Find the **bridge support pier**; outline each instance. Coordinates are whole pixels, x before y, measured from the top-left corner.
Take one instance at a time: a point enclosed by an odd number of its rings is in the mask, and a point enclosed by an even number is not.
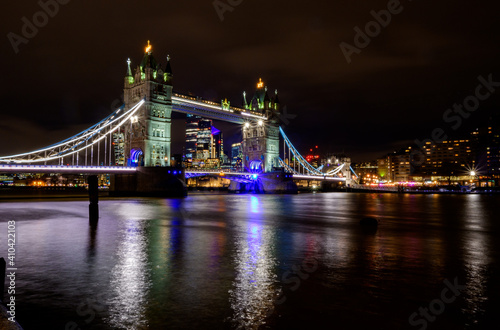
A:
[[[138,167],[136,172],[132,174],[116,174],[111,177],[111,183],[110,196],[135,196],[158,197],[187,197],[187,188],[185,182],[185,176],[184,169],[175,167]]]
[[[292,175],[282,171],[273,171],[275,172],[260,173],[255,181],[251,183],[243,183],[232,181],[229,187],[229,193],[244,193],[267,194],[295,194],[299,192],[296,183],[292,180]]]
[[[337,181],[322,181],[321,184],[321,191],[324,192],[329,192],[338,191],[341,187],[345,187],[345,184],[342,183]]]
[[[89,205],[89,224],[92,226],[96,226],[98,222],[99,217],[98,198],[98,178],[96,175],[92,175],[87,178],[90,204]]]

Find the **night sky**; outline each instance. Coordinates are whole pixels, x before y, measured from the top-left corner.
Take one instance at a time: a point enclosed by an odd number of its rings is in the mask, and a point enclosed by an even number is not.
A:
[[[370,12],[386,9],[389,1],[279,1],[221,0],[220,3],[240,4],[223,13],[222,22],[211,0],[197,1],[73,1],[59,7],[59,12],[15,53],[7,34],[12,33],[22,36],[23,16],[30,21],[41,8],[36,0],[9,1],[2,10],[0,22],[2,38],[1,48],[2,78],[0,118],[0,155],[6,155],[54,143],[91,125],[110,113],[112,108],[120,105],[127,58],[131,57],[134,68],[141,60],[147,40],[151,40],[154,56],[165,66],[167,53],[171,55],[175,92],[194,94],[215,101],[228,97],[232,105],[240,106],[243,89],[252,96],[258,79],[262,78],[271,91],[279,90],[281,104],[287,106],[288,113],[297,116],[282,124],[294,144],[302,152],[317,144],[322,152],[344,152],[356,161],[375,159],[416,139],[428,138],[433,128],[441,127],[450,133],[463,134],[499,109],[500,89],[484,102],[456,133],[441,119],[447,109],[471,95],[478,84],[477,76],[493,74],[493,80],[500,82],[500,23],[497,1],[437,1],[425,0],[401,1],[400,13],[392,15],[391,22],[347,63],[339,44],[345,42],[354,45],[355,26],[365,29],[365,24],[374,20]],[[227,139],[239,131],[238,127],[222,124]],[[177,136],[182,127],[182,120],[173,120]],[[173,152],[181,152],[182,144],[178,138]]]

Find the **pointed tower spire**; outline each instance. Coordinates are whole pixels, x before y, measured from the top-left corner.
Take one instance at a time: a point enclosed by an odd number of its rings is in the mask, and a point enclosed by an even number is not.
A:
[[[158,64],[156,60],[152,54],[152,45],[151,45],[149,40],[148,39],[148,44],[145,49],[145,53],[140,66],[142,71],[145,72],[146,68],[150,68],[153,70],[157,70],[158,68]]]
[[[132,76],[131,67],[131,61],[129,57],[127,61],[128,66],[127,71],[127,77],[131,77]]]
[[[275,104],[279,104],[280,103],[279,100],[278,95],[278,91],[276,88],[275,92],[275,96],[274,101]]]
[[[267,86],[265,89],[265,93],[264,100],[265,102],[269,102],[270,100],[269,96],[267,92]]]
[[[170,61],[170,57],[171,59],[170,55],[167,55],[167,63],[165,71],[167,74],[172,75],[172,71]]]
[[[243,94],[243,105],[245,109],[248,109],[248,103],[246,99],[246,91],[244,91]]]
[[[269,109],[271,101],[267,91],[268,90],[266,85],[265,89],[264,102],[264,107],[267,111]]]

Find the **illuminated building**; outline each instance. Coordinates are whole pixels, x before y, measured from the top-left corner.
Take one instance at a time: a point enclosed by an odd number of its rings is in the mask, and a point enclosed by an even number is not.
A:
[[[0,185],[13,185],[13,182],[14,180],[12,175],[8,175],[0,174]]]
[[[377,160],[377,165],[378,169],[377,174],[381,181],[389,181],[389,174],[388,176],[389,170],[389,165],[388,157],[384,157]]]
[[[491,186],[499,184],[500,174],[500,126],[497,118],[496,122],[493,118],[490,118],[486,126],[475,130],[472,134],[476,142],[477,148],[477,166],[473,169],[478,172],[478,177],[481,186]]]
[[[425,157],[425,161],[420,167],[416,174],[428,181],[465,181],[471,168],[475,168],[476,164],[476,159],[475,144],[473,140],[469,139],[456,139],[435,143],[428,142],[423,148]]]
[[[358,176],[358,180],[360,184],[367,183],[376,183],[379,181],[378,170],[379,169],[377,161],[373,161],[371,162],[366,162],[353,165],[354,170]]]
[[[231,166],[237,170],[241,170],[242,168],[243,153],[242,152],[242,144],[240,143],[233,143],[231,149]]]
[[[148,41],[143,58],[140,64],[132,71],[130,59],[127,61],[128,65],[124,83],[124,90],[125,112],[131,108],[142,99],[146,100],[144,104],[131,121],[129,125],[124,125],[124,134],[126,142],[124,146],[124,164],[132,165],[157,166],[170,166],[171,130],[171,120],[172,104],[171,106],[173,76],[169,57],[167,57],[167,64],[163,68],[152,55],[152,46]]]
[[[125,153],[124,134],[122,133],[116,133],[114,134],[113,135],[113,141],[115,165],[122,166],[125,164]]]
[[[410,157],[411,147],[404,149],[399,151],[388,155],[388,173],[389,181],[396,182],[405,182],[410,181],[410,175],[414,173],[412,173],[412,168],[410,164]]]
[[[206,119],[200,119],[198,123],[197,139],[196,148],[196,159],[205,159],[212,158],[212,120]]]
[[[186,167],[195,167],[218,168],[224,163],[224,155],[223,136],[222,132],[213,126],[212,120],[199,117],[200,116],[187,115],[186,124],[186,143],[185,148],[184,163]]]
[[[211,153],[210,157],[213,158],[218,158],[221,165],[224,163],[224,159],[223,138],[223,133],[219,130],[213,126],[211,128]]]
[[[494,182],[497,187],[499,185],[500,173],[500,126],[493,126],[488,130],[488,134],[490,138],[488,142],[487,149],[487,173],[491,178]]]
[[[318,153],[318,146],[315,146],[315,148],[311,148],[305,158],[307,162],[313,166],[313,167],[317,168],[319,167],[321,162],[320,157],[317,153]]]
[[[197,139],[198,127],[198,123],[201,117],[189,114],[187,114],[186,123],[186,135],[185,156],[185,160],[191,164],[193,158],[196,157],[196,149]]]
[[[247,121],[243,127],[243,136],[242,147],[245,157],[243,160],[243,167],[249,168],[252,161],[260,161],[262,165],[262,170],[267,172],[272,170],[278,166],[279,148],[279,100],[277,90],[273,99],[270,98],[261,78],[257,84],[257,88],[252,99],[248,103],[246,97],[246,92],[243,93],[243,105],[245,109],[254,111],[266,118],[268,120]]]

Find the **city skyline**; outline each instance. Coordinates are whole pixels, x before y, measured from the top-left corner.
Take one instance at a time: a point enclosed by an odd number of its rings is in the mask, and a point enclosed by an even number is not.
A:
[[[377,13],[387,7],[387,0],[367,4],[344,4],[318,3],[308,6],[298,6],[296,2],[264,4],[242,3],[223,14],[223,21],[211,2],[188,8],[186,4],[153,2],[144,5],[144,10],[135,13],[129,4],[105,3],[95,7],[71,2],[60,6],[57,13],[26,43],[18,44],[17,54],[9,38],[5,38],[2,56],[10,82],[0,92],[5,102],[0,113],[5,120],[0,131],[2,140],[11,135],[17,142],[15,146],[3,146],[2,154],[26,150],[35,138],[42,145],[56,141],[95,122],[120,104],[122,81],[128,57],[137,65],[146,42],[150,40],[159,63],[166,64],[166,55],[171,55],[175,81],[174,89],[216,101],[226,98],[234,105],[241,106],[242,92],[252,93],[259,78],[273,89],[278,89],[281,101],[294,118],[285,123],[287,131],[300,149],[305,151],[312,145],[318,145],[326,152],[344,152],[357,161],[370,160],[419,139],[428,138],[434,128],[448,125],[442,120],[445,112],[474,93],[479,77],[497,79],[499,50],[497,46],[493,10],[455,6],[444,18],[439,15],[441,4],[435,4],[432,11],[422,2],[401,3],[403,10],[392,16],[390,24],[379,32],[361,52],[351,54],[349,64],[340,45],[342,41],[353,46],[357,27],[373,20],[372,10]],[[21,5],[12,4],[9,17],[2,22],[2,30],[6,36],[12,33],[22,36],[23,17],[30,18],[41,9],[36,1]],[[458,134],[469,131],[498,108],[499,98],[493,91],[489,98],[481,102],[479,109],[463,122]],[[263,8],[267,8],[260,15],[277,23],[270,27],[252,19]],[[426,13],[426,27],[419,26],[422,12]],[[112,38],[92,33],[99,30],[110,34]],[[260,38],[248,40],[245,34],[258,34]],[[469,20],[457,22],[466,13]],[[299,24],[286,23],[293,17]],[[125,27],[120,24],[121,16],[127,23]],[[32,98],[23,97],[28,89]],[[455,130],[447,129],[449,135],[456,134]],[[115,12],[109,17],[99,13]],[[307,140],[300,136],[307,132]]]
[[[8,3],[1,16],[3,86],[0,90],[0,233],[0,329],[385,329],[492,329],[497,322],[500,297],[500,221],[500,28],[496,2],[401,0],[347,1],[255,1],[233,0],[180,1],[116,1],[29,0]]]

